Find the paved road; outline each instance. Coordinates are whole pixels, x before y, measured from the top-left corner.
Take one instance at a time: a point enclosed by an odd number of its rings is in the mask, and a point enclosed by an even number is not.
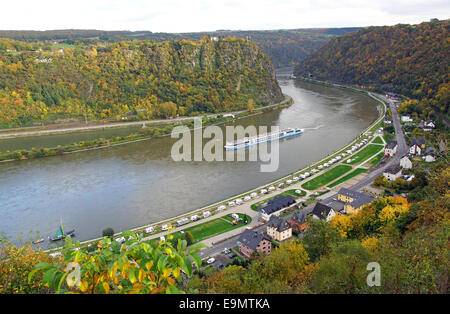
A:
[[[396,154],[387,162],[383,165],[377,168],[372,171],[365,177],[357,183],[351,187],[351,189],[360,190],[372,183],[374,179],[383,173],[385,169],[396,164],[399,164],[400,159],[406,154],[407,154],[409,149],[404,136],[401,125],[399,117],[395,106],[392,101],[384,96],[379,94],[374,95],[384,100],[388,104],[390,108],[392,113],[393,123],[395,129],[396,139],[398,145]]]
[[[385,169],[395,164],[398,164],[401,157],[408,153],[409,148],[406,142],[402,129],[398,114],[394,104],[391,100],[386,98],[384,95],[374,94],[376,96],[384,100],[389,106],[391,110],[393,119],[393,123],[395,130],[396,138],[398,145],[396,154],[386,163],[376,168],[354,185],[350,187],[351,189],[360,190],[371,184],[375,178],[383,173]],[[220,253],[226,248],[230,248],[236,246],[240,233],[223,241],[208,248],[200,250],[199,254],[203,259]],[[330,194],[326,194],[324,198],[320,201],[326,204],[332,201],[336,198],[336,192],[330,192]],[[314,209],[315,204],[312,204],[303,209],[308,214]],[[252,229],[258,231],[263,230],[267,226],[261,225]],[[288,219],[292,216],[292,214],[285,217]],[[304,181],[299,184],[302,184],[306,181]],[[225,233],[223,237],[227,236]]]
[[[136,125],[147,125],[161,123],[172,123],[192,120],[196,118],[202,118],[204,115],[199,115],[194,117],[181,117],[170,119],[164,119],[140,121],[108,123],[97,125],[91,125],[71,127],[53,128],[57,125],[44,126],[48,129],[32,130],[27,131],[27,129],[39,128],[39,126],[19,128],[0,130],[0,139],[4,139],[24,136],[47,135],[51,134],[72,132],[90,130],[109,128],[126,127]],[[285,99],[278,103],[254,109],[254,111],[262,110],[267,108],[274,107],[289,101],[292,97],[285,95]],[[226,112],[220,113],[223,115],[235,115],[248,111],[246,110],[239,110],[241,111]],[[206,117],[215,117],[219,114],[210,114]],[[102,122],[101,120],[93,122]]]

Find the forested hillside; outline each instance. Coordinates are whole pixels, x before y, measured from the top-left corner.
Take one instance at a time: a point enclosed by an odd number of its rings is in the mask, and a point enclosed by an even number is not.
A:
[[[119,120],[128,115],[134,115],[142,119],[163,118],[177,115],[191,115],[204,112],[213,113],[247,108],[248,100],[253,99],[255,105],[269,105],[281,100],[283,96],[275,78],[273,66],[268,56],[257,46],[249,40],[227,38],[216,40],[204,38],[196,42],[184,40],[158,43],[147,41],[96,42],[90,43],[60,44],[45,42],[28,43],[9,39],[0,39],[0,126],[9,127],[30,125],[37,121],[74,117],[84,119],[113,118]]]
[[[103,41],[114,42],[128,40],[149,40],[157,42],[186,39],[195,41],[199,40],[204,36],[223,38],[228,37],[234,37],[244,39],[249,39],[258,44],[271,59],[275,67],[291,66],[292,64],[300,61],[308,55],[316,51],[333,37],[361,29],[355,27],[353,28],[333,28],[311,29],[271,30],[263,31],[238,31],[224,30],[212,32],[170,33],[154,33],[150,31],[112,31],[90,30],[75,30],[23,31],[16,31],[0,30],[0,37],[9,38],[24,41],[56,41],[66,44],[73,44],[77,42],[84,42]]]
[[[295,74],[299,76],[312,76],[316,79],[369,86],[395,92],[415,98],[424,100],[424,106],[431,105],[438,108],[441,112],[448,114],[449,92],[450,36],[449,38],[450,24],[449,20],[423,23],[416,25],[401,25],[382,27],[371,27],[339,37],[333,38],[318,51],[301,62],[295,69]]]

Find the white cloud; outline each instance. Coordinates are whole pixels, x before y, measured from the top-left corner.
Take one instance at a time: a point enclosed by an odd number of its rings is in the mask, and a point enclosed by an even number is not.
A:
[[[78,28],[85,29],[120,30],[147,30],[158,32],[212,31],[218,29],[264,29],[361,26],[378,25],[393,25],[399,23],[419,23],[433,18],[448,19],[450,14],[450,0],[382,0],[374,1],[352,0],[238,0],[223,1],[189,0],[75,0],[71,1],[39,0],[17,0],[15,1],[2,1],[0,17],[0,29],[31,29],[36,30]]]

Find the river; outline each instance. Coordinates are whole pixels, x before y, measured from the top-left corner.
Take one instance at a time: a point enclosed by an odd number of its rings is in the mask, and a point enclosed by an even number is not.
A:
[[[293,98],[294,102],[290,107],[239,120],[234,123],[242,125],[293,127],[305,128],[304,134],[279,141],[280,164],[276,172],[260,172],[260,162],[174,162],[170,156],[171,146],[177,140],[167,137],[96,150],[60,156],[0,164],[0,231],[17,243],[29,238],[31,232],[38,232],[45,239],[55,233],[61,218],[66,230],[76,229],[76,240],[82,241],[101,236],[103,229],[110,227],[118,232],[169,218],[216,202],[257,187],[307,166],[349,143],[378,117],[377,103],[367,96],[346,90],[290,80],[287,71],[279,71],[278,78],[282,91]],[[68,134],[63,134],[64,140],[71,141],[79,140],[79,134],[74,134],[72,139]],[[41,142],[50,140],[37,136],[34,141],[39,148]],[[20,140],[29,145],[30,138],[14,140],[15,145],[20,145]],[[55,144],[55,136],[50,139]],[[49,244],[46,239],[44,248]]]

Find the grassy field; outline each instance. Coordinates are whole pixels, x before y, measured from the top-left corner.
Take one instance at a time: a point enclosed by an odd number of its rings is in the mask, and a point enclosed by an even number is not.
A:
[[[383,141],[380,136],[377,136],[373,141],[373,143],[382,144],[384,144]]]
[[[352,161],[352,162],[348,163],[353,165],[358,164],[369,158],[377,153],[384,148],[380,145],[372,145],[372,144],[365,147],[360,151],[356,154],[351,157]]]
[[[302,185],[302,187],[308,190],[314,190],[323,186],[344,174],[352,169],[352,167],[347,165],[338,165],[338,166],[311,180]]]
[[[290,195],[294,197],[295,198],[306,195],[306,192],[302,190],[300,195],[299,195],[296,193],[295,192],[296,189],[292,189],[283,192],[272,197],[256,203],[251,205],[251,209],[255,211],[257,211],[259,206],[263,205],[263,204],[267,203],[267,201],[271,200],[278,196],[282,195],[286,196]]]
[[[371,166],[372,165],[377,165],[380,161],[384,155],[386,153],[382,152],[380,153],[370,161]]]
[[[194,226],[183,229],[184,233],[189,232],[193,235],[194,239],[194,244],[212,236],[220,234],[240,227],[245,226],[244,221],[247,221],[247,225],[251,222],[252,218],[244,214],[238,214],[243,220],[236,225],[232,225],[231,223],[233,219],[228,215]],[[181,232],[176,232],[171,234],[176,239],[181,237]],[[154,239],[151,241],[159,241],[159,239]]]
[[[351,172],[345,176],[340,179],[336,181],[332,184],[327,187],[331,188],[340,184],[358,175],[367,171],[366,169],[359,168]]]

